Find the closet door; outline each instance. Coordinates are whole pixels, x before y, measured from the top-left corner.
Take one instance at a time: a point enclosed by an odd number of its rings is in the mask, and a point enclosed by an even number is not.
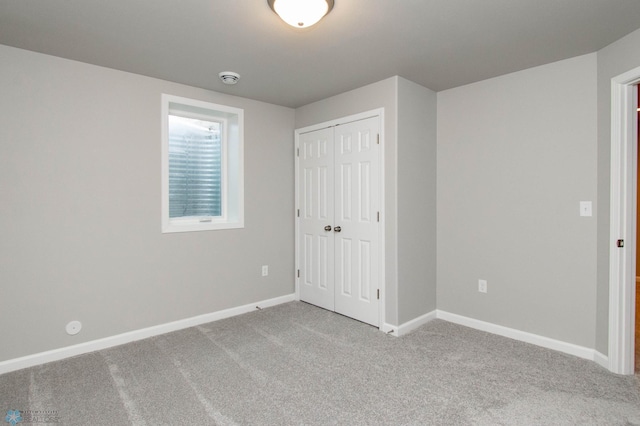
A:
[[[377,292],[379,287],[379,236],[378,227],[379,195],[378,126],[378,117],[348,123],[335,127],[335,219],[334,223],[335,249],[335,311],[367,323],[378,326],[379,313]]]
[[[373,117],[299,135],[299,171],[298,182],[300,207],[298,241],[300,276],[299,281],[299,295],[302,300],[376,326],[379,326],[379,303],[378,299],[380,246],[379,227],[380,196],[379,133],[379,117]]]
[[[299,143],[299,201],[300,205],[299,228],[299,257],[300,267],[299,292],[301,300],[334,311],[334,237],[333,233],[334,211],[334,152],[333,128],[327,128],[301,135]]]

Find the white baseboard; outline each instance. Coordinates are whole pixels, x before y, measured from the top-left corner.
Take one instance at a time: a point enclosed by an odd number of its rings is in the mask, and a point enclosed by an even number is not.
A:
[[[384,324],[381,330],[398,337],[406,334],[434,319],[441,319],[453,323],[532,344],[594,361],[603,367],[608,368],[608,358],[595,350],[534,334],[459,315],[440,310],[435,310],[399,326],[395,326],[388,324]]]
[[[392,325],[385,322],[380,328],[380,330],[388,334],[398,337],[405,335],[409,333],[419,327],[436,318],[436,310],[430,312],[398,326]]]
[[[608,356],[604,355],[597,351],[594,351],[594,358],[593,360],[599,365],[603,367],[608,370],[610,370],[610,368]]]
[[[428,313],[418,317],[399,326],[393,326],[388,324],[384,324],[388,329],[387,333],[397,337],[399,337],[407,334],[419,327],[436,318],[436,310],[435,310]]]
[[[291,294],[275,298],[172,322],[129,332],[92,341],[0,362],[0,374],[6,373],[71,357],[128,343],[163,334],[216,321],[250,312],[255,310],[274,306],[296,300],[296,294]],[[595,350],[522,331],[439,310],[435,310],[398,326],[385,323],[380,327],[381,331],[399,337],[407,334],[419,327],[436,318],[494,334],[506,337],[591,360],[609,370],[609,362],[608,357]]]
[[[383,323],[379,328],[382,332],[392,335],[397,336],[397,329],[398,327],[387,323]]]
[[[532,344],[554,350],[569,354],[596,362],[595,354],[595,350],[538,335],[506,327],[450,313],[445,311],[437,310],[437,318],[472,328]]]
[[[179,330],[247,313],[255,310],[274,306],[295,300],[295,294],[291,294],[254,303],[176,321],[129,332],[58,349],[48,351],[0,362],[0,374],[6,373],[83,354],[112,347]]]
[[[483,331],[565,353],[593,361],[606,369],[609,369],[609,363],[608,356],[604,355],[596,350],[565,342],[530,333],[459,315],[440,310],[435,310],[413,320],[399,326],[395,326],[385,323],[381,329],[383,331],[398,337],[406,334],[434,319],[439,319]]]

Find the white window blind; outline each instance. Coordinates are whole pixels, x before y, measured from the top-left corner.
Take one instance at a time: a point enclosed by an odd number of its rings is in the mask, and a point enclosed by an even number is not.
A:
[[[188,118],[169,114],[169,218],[196,217],[223,217],[224,190],[223,151],[222,134],[223,130],[221,122]]]

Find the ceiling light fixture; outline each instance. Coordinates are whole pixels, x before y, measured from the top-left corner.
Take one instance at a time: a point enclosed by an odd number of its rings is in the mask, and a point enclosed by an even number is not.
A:
[[[219,77],[223,83],[227,84],[228,85],[233,85],[237,83],[240,77],[241,76],[237,73],[229,71],[224,71],[219,73]]]
[[[279,15],[281,19],[291,26],[298,28],[305,28],[315,24],[331,11],[334,5],[334,0],[267,0],[270,7],[275,13]]]

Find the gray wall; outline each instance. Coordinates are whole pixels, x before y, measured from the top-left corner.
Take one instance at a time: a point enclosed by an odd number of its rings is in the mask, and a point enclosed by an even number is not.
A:
[[[398,289],[399,323],[402,324],[436,309],[436,237],[437,233],[436,212],[436,153],[437,143],[436,136],[437,96],[435,92],[403,78],[398,78],[398,166]]]
[[[398,296],[397,292],[398,274],[397,258],[398,254],[397,241],[397,170],[396,166],[397,150],[397,95],[398,77],[394,77],[295,109],[295,127],[300,128],[367,111],[379,108],[385,108],[384,132],[385,156],[385,255],[385,301],[386,305],[385,316],[385,322],[394,325],[398,325]]]
[[[640,66],[640,29],[612,44],[598,52],[598,167],[598,223],[597,320],[597,339],[595,348],[602,354],[608,354],[609,300],[609,250],[614,240],[610,235],[610,177],[611,123],[611,79],[617,76]]]
[[[0,46],[0,141],[3,150],[0,159],[0,293],[5,307],[0,310],[0,333],[11,341],[0,348],[1,361],[293,293],[294,289],[293,216],[294,193],[293,148],[294,110],[8,47]],[[161,234],[160,219],[160,98],[161,92],[245,108],[245,229],[172,234]],[[65,323],[75,319],[83,321],[82,333],[72,337],[65,334]],[[260,266],[268,263],[270,275],[262,279]]]
[[[596,217],[579,217],[579,202],[585,200],[597,201],[597,139],[596,54],[589,54],[438,93],[438,292],[438,309],[508,327],[591,348],[595,345],[596,276]],[[488,279],[488,294],[478,293],[478,279]]]

